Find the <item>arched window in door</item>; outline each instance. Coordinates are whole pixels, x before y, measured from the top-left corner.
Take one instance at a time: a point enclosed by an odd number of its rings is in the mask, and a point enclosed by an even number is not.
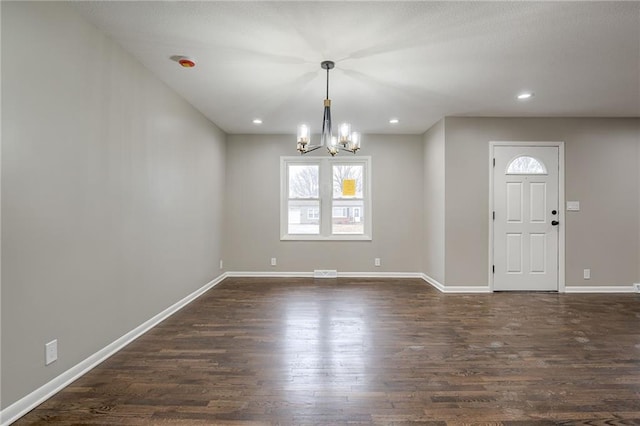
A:
[[[547,170],[544,164],[539,160],[535,158],[528,156],[518,156],[510,161],[507,167],[506,174],[510,175],[517,174],[547,174]]]

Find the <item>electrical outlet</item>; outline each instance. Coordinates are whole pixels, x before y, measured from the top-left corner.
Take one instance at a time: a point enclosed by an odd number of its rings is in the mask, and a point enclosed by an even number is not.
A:
[[[272,257],[271,260],[271,266],[276,266],[277,264],[277,259],[274,257]]]
[[[57,360],[57,339],[45,344],[45,365],[49,365]]]
[[[219,267],[222,271],[223,267],[223,262],[222,258],[219,262]]]
[[[585,280],[589,280],[591,276],[591,272],[590,269],[584,269],[583,272],[583,277]]]
[[[381,266],[381,262],[380,258],[375,258],[374,261],[374,266],[379,267]]]

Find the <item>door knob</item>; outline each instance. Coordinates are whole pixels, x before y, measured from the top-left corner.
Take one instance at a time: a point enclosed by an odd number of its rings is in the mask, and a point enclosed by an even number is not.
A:
[[[551,223],[551,225],[555,226],[559,225],[559,221],[555,220],[552,220]]]

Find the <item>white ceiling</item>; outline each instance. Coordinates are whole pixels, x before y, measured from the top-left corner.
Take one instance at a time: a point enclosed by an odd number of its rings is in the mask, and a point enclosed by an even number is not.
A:
[[[206,2],[141,1],[131,2],[95,1],[74,3],[74,7],[136,57],[143,64],[228,133],[295,133],[296,124],[307,121],[317,133],[321,122],[326,73],[319,67],[322,60],[334,60],[337,67],[330,73],[330,94],[334,121],[348,121],[365,133],[422,133],[444,116],[640,116],[640,2],[334,2],[258,1]],[[196,58],[198,67],[184,70],[171,58],[179,54]],[[515,96],[524,89],[536,92],[530,101],[516,101]],[[252,119],[260,117],[264,122],[259,126],[252,124]],[[387,121],[396,116],[401,122],[392,126]]]

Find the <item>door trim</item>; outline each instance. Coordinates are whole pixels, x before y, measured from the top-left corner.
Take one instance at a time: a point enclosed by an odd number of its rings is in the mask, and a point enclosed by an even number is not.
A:
[[[558,147],[558,201],[559,219],[560,223],[559,227],[558,244],[558,292],[563,293],[566,291],[565,286],[565,209],[565,174],[564,145],[564,141],[489,141],[489,209],[488,213],[489,223],[489,248],[488,279],[490,292],[494,292],[494,276],[493,272],[494,256],[494,224],[493,220],[494,202],[494,187],[493,166],[494,150],[496,146],[506,146],[521,147],[525,146],[540,147]]]

